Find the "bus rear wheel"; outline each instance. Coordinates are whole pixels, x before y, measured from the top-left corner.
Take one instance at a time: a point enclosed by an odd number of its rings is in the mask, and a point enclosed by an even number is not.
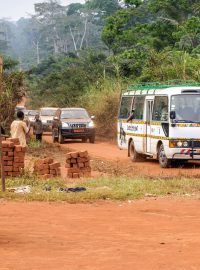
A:
[[[144,156],[143,155],[138,153],[135,149],[135,147],[133,141],[131,141],[129,147],[129,153],[131,161],[135,162],[139,161],[144,160]]]
[[[163,144],[161,144],[158,151],[158,157],[159,163],[161,168],[168,168],[170,167],[172,162],[171,159],[168,159],[165,153],[164,147]]]

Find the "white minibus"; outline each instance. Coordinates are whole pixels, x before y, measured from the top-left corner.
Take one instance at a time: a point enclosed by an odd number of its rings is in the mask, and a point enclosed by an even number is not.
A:
[[[200,84],[165,85],[151,84],[143,85],[131,85],[126,91],[122,93],[121,98],[118,120],[118,145],[120,149],[127,149],[128,155],[132,161],[136,161],[146,157],[158,159],[161,167],[164,168],[170,167],[173,160],[178,160],[182,162],[189,160],[196,160],[200,159]]]

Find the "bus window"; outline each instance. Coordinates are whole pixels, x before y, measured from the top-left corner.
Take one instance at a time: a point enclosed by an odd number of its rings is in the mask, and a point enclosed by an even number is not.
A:
[[[119,119],[126,119],[128,118],[130,114],[132,101],[133,97],[129,96],[130,97],[124,97],[126,96],[122,97],[120,110],[119,115]]]
[[[142,120],[143,118],[144,108],[145,96],[135,96],[134,101],[133,107],[135,110],[134,115],[135,115],[134,119],[138,120]]]
[[[168,121],[168,97],[164,96],[158,96],[156,97],[155,98],[154,103],[154,107],[152,119],[154,121]]]

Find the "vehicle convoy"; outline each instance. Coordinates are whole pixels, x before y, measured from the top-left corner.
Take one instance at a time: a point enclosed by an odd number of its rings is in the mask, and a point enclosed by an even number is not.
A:
[[[58,109],[59,108],[49,107],[43,107],[45,108],[41,108],[40,111],[39,115],[42,122],[44,131],[50,131],[52,130],[52,126],[53,120],[55,113]]]
[[[88,113],[85,109],[81,108],[61,108],[63,109],[58,109],[55,114],[53,125],[53,129],[52,133],[53,141],[54,142],[58,141],[60,144],[64,143],[65,139],[80,139],[84,142],[86,142],[88,138],[90,143],[94,143],[95,141],[95,130],[94,121],[93,123],[94,116],[90,117]]]
[[[122,93],[118,119],[118,145],[120,149],[127,149],[129,156],[133,162],[146,157],[158,159],[161,167],[166,168],[170,166],[173,161],[178,160],[182,162],[189,160],[196,160],[200,159],[200,85],[191,83],[179,85],[163,85],[155,84],[131,85],[126,91]],[[132,120],[127,122],[131,112],[133,112]]]

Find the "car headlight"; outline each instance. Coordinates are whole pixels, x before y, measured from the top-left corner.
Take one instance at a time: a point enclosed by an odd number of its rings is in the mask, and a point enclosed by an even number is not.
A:
[[[64,122],[62,122],[62,127],[65,128],[69,128],[69,124]]]
[[[92,121],[90,122],[89,122],[88,126],[89,128],[93,128],[94,126],[94,122]]]

